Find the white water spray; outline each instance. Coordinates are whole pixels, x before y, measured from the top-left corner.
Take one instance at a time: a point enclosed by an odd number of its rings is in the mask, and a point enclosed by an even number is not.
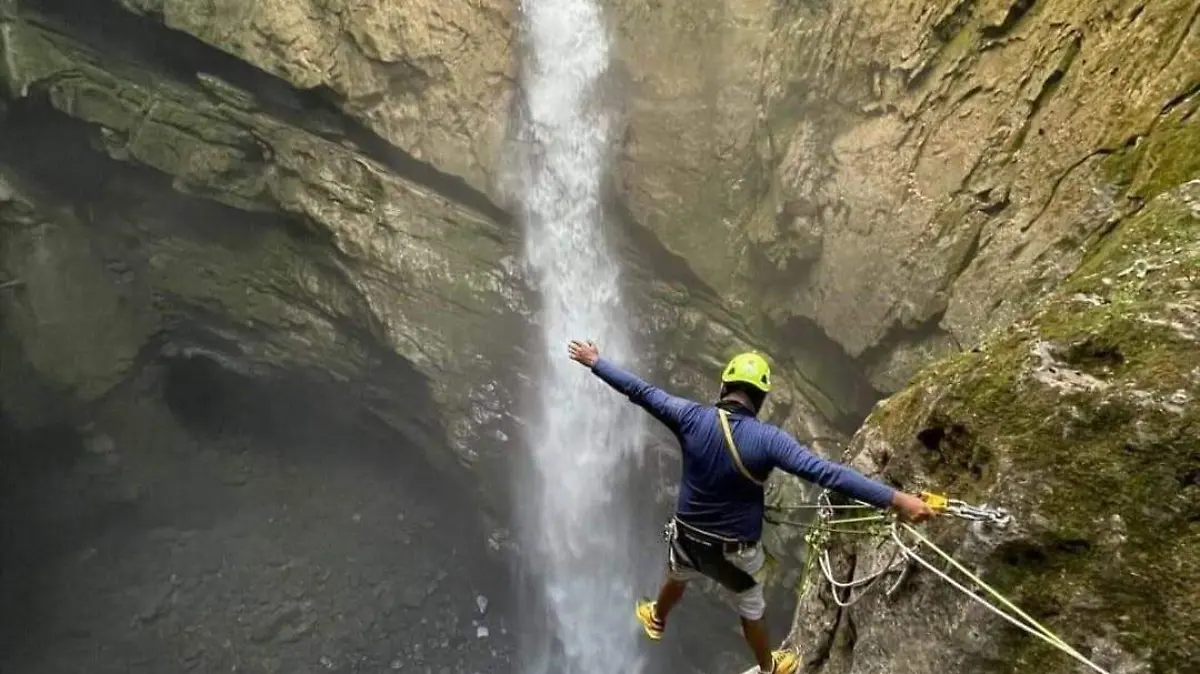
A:
[[[536,350],[538,403],[528,439],[533,465],[529,478],[520,490],[523,563],[539,587],[541,613],[526,627],[537,632],[528,640],[538,654],[525,656],[529,670],[570,674],[631,673],[642,669],[633,617],[635,555],[630,552],[634,518],[623,488],[629,460],[634,459],[641,419],[627,401],[565,355],[569,339],[594,339],[605,356],[625,365],[630,363],[629,335],[619,287],[619,267],[604,236],[601,185],[612,124],[595,89],[610,60],[608,41],[595,0],[522,0],[524,39],[522,120],[518,141],[517,201],[527,229],[526,260],[542,297],[542,350]]]

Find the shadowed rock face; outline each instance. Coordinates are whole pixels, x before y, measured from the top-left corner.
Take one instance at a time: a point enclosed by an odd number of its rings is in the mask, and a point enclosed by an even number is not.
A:
[[[6,441],[5,517],[4,666],[34,672],[97,666],[113,671],[141,670],[344,671],[399,666],[456,671],[505,671],[511,666],[505,591],[511,582],[505,517],[527,332],[533,309],[515,263],[520,239],[507,214],[467,181],[401,148],[342,110],[326,91],[306,91],[192,38],[107,3],[89,4],[47,1],[0,4],[5,97],[0,108],[1,403]],[[669,386],[711,388],[709,368],[747,334],[702,288],[690,299],[681,288],[689,276],[684,265],[651,263],[661,247],[630,229],[618,243],[638,264],[631,276],[647,309],[636,318],[653,340],[682,339],[701,348],[673,357]],[[703,665],[739,646],[726,609],[699,595],[684,627],[696,638],[659,650],[667,666]],[[803,398],[798,384],[778,397],[774,413],[828,433],[826,418],[843,420],[850,406],[831,397]],[[493,598],[483,639],[474,623],[476,591]],[[645,507],[665,511],[662,495],[648,488]],[[648,485],[674,465],[661,459]]]
[[[60,671],[93,658],[90,644],[115,644],[103,666],[292,671],[410,666],[461,671],[503,662],[510,645],[490,621],[487,640],[473,637],[471,583],[502,568],[482,547],[503,557],[509,466],[520,445],[519,404],[530,386],[525,348],[538,308],[519,267],[521,232],[510,215],[502,150],[514,100],[515,2],[236,2],[229,0],[0,0],[0,412],[4,413],[5,501],[6,602],[5,657],[19,671]],[[843,3],[611,2],[616,62],[605,92],[624,113],[624,133],[610,177],[612,236],[624,260],[633,323],[646,354],[631,366],[675,392],[711,397],[715,369],[734,351],[757,346],[771,353],[778,384],[766,414],[802,438],[850,434],[876,402],[937,358],[973,345],[1026,313],[1151,206],[1197,174],[1198,1],[975,0]],[[887,671],[931,657],[1009,672],[952,636],[936,636],[923,656],[907,651],[888,621],[818,611],[836,639],[809,632],[806,603],[797,633],[838,671]],[[1118,386],[1092,366],[1141,368],[1138,360],[1113,361],[1109,347],[1073,339],[1042,338],[1030,363],[1003,365],[1065,395]],[[1101,613],[1051,607],[1113,628],[1078,634],[1131,661],[1173,666],[1168,633],[1130,641],[1118,616],[1125,599],[1109,596]],[[670,657],[726,671],[742,660],[733,626],[696,617]],[[654,435],[645,506],[665,514],[675,467],[666,434]],[[1190,335],[1189,288],[1151,313],[1155,325]],[[1043,663],[1005,635],[980,646],[1009,663]],[[430,568],[395,564],[412,539],[434,552],[447,577]],[[916,468],[883,474],[908,489],[959,479]],[[790,504],[803,496],[795,481],[773,477],[771,499]],[[932,369],[913,386],[956,386],[963,372]],[[180,381],[214,399],[206,416],[178,395]],[[793,530],[773,527],[769,538],[780,551],[800,553]],[[1145,405],[1184,406],[1171,391],[1141,388]],[[1022,500],[997,482],[963,488],[964,493]],[[785,566],[773,606],[785,609],[796,571]],[[419,524],[384,524],[388,510],[422,512]],[[853,643],[860,627],[864,648],[838,656],[822,645]],[[1042,581],[1018,562],[1008,587]],[[424,522],[470,535],[423,538]],[[990,425],[983,446],[1018,443]],[[1022,485],[1039,467],[1003,465]],[[332,581],[323,574],[353,563],[364,570]],[[915,429],[886,436],[897,455]],[[75,595],[104,597],[72,616]],[[986,483],[984,458],[961,468]],[[1088,365],[1065,373],[1054,364],[1072,357]],[[1080,569],[1099,569],[1103,556],[1083,556]],[[1096,490],[1110,478],[1074,476]],[[506,616],[501,592],[489,613]],[[238,550],[232,563],[212,550]]]
[[[50,426],[24,432],[3,419],[4,471],[0,508],[4,543],[0,556],[0,666],[10,672],[230,671],[384,671],[427,667],[455,671],[507,671],[514,639],[505,564],[492,533],[482,528],[472,489],[435,471],[416,447],[394,444],[386,427],[320,388],[299,382],[268,386],[230,373],[213,360],[199,357],[171,359],[148,369],[95,409],[86,427]]]
[[[169,58],[156,58],[168,47],[162,34],[109,47],[147,27],[132,15],[97,13],[95,31],[85,15],[67,15],[61,3],[48,3],[6,29],[14,91],[22,95],[8,113],[5,128],[15,141],[4,148],[11,201],[40,224],[11,228],[14,252],[24,236],[41,247],[40,257],[15,253],[11,275],[26,278],[22,294],[31,315],[51,310],[44,305],[90,304],[91,298],[70,294],[80,283],[43,291],[27,263],[57,267],[51,240],[73,236],[91,239],[73,246],[126,269],[123,288],[142,299],[125,312],[141,331],[131,329],[126,351],[151,332],[192,336],[168,341],[174,350],[202,349],[236,369],[264,374],[302,368],[342,382],[353,380],[368,405],[399,427],[412,422],[401,410],[403,392],[388,388],[390,367],[416,367],[445,406],[443,417],[463,460],[471,460],[472,418],[483,414],[474,385],[487,386],[491,353],[511,357],[514,339],[494,340],[487,336],[520,334],[521,289],[503,265],[515,241],[510,227],[496,218],[497,209],[447,177],[399,152],[355,151],[351,140],[291,125],[287,119],[305,116],[311,104],[266,76],[208,49],[186,43]],[[197,75],[210,69],[262,91],[278,116],[252,106],[253,96],[214,75]],[[413,245],[420,240],[441,240],[446,246]],[[38,341],[36,332],[18,333],[23,341]],[[77,164],[60,177],[62,163]]]
[[[10,198],[29,214],[61,205],[61,197],[38,200],[34,192],[58,190],[55,161],[70,156],[103,173],[109,190],[140,191],[161,204],[159,214],[128,213],[127,200],[109,199],[110,219],[141,231],[123,237],[138,244],[145,265],[171,272],[127,277],[154,306],[188,304],[169,313],[184,318],[202,307],[207,315],[196,324],[220,323],[224,347],[216,356],[243,370],[304,368],[329,371],[372,392],[374,410],[400,428],[406,423],[397,394],[380,381],[376,359],[399,356],[428,378],[457,458],[472,465],[515,429],[504,421],[518,395],[516,370],[525,367],[521,345],[534,309],[517,264],[519,233],[490,196],[343,113],[319,90],[303,90],[203,43],[105,3],[92,4],[85,15],[63,0],[8,3],[4,34],[6,81],[15,98],[6,127],[42,156],[43,171],[35,177],[13,145],[6,159]],[[752,339],[745,324],[645,231],[629,224],[613,234],[628,257],[636,323],[651,345],[673,344],[667,368],[673,385],[710,387],[711,373],[730,352]],[[792,382],[778,397],[778,413],[819,436],[831,423],[848,429],[873,400],[873,393],[851,374],[852,363],[825,359],[821,350],[800,349],[777,358],[782,381]],[[215,220],[212,228],[245,233],[240,248],[190,240],[212,235],[206,223]],[[202,212],[185,234],[165,213],[196,213]],[[72,216],[85,223],[99,211],[92,205]],[[88,170],[73,171],[75,184],[89,184]],[[805,335],[823,347],[817,331]]]

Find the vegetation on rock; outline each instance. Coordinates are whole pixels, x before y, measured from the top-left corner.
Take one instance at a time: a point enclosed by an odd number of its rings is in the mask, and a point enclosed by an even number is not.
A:
[[[1156,672],[1186,672],[1200,651],[1200,455],[1196,441],[1200,434],[1200,195],[1200,179],[1151,199],[1145,209],[1112,232],[1060,289],[1040,303],[1035,312],[989,339],[978,349],[949,358],[926,369],[872,414],[850,449],[860,466],[882,466],[885,476],[906,488],[944,491],[957,498],[1007,507],[1018,521],[1018,532],[1003,539],[960,546],[965,529],[955,520],[932,524],[935,539],[968,556],[968,565],[983,570],[983,578],[1110,671],[1140,671],[1130,663],[1145,662]],[[958,632],[930,633],[928,648],[943,651],[970,672],[1074,672],[1070,659],[984,613],[961,608],[966,600],[927,576],[899,601],[901,609],[936,600],[939,613],[981,621],[969,628],[992,635],[998,649],[984,657]],[[859,634],[854,671],[875,671],[869,663],[893,662],[906,672],[901,653],[878,653],[871,643],[874,600],[836,621],[842,631],[852,622]],[[845,548],[841,552],[868,558],[864,548]]]

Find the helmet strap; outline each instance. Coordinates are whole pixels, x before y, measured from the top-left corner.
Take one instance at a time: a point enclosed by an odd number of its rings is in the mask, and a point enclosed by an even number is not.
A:
[[[737,403],[746,409],[751,415],[756,416],[759,410],[759,406],[752,395],[738,386],[727,384],[722,384],[719,394],[719,398],[721,402],[729,401]],[[765,400],[765,392],[761,397]]]

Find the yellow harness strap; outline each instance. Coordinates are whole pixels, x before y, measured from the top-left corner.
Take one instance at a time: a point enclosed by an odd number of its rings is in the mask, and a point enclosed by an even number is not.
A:
[[[717,411],[726,442],[726,446],[739,472],[757,485],[762,486],[764,482],[754,477],[743,464],[741,460],[740,454],[734,442],[728,418],[728,412],[718,408]]]

